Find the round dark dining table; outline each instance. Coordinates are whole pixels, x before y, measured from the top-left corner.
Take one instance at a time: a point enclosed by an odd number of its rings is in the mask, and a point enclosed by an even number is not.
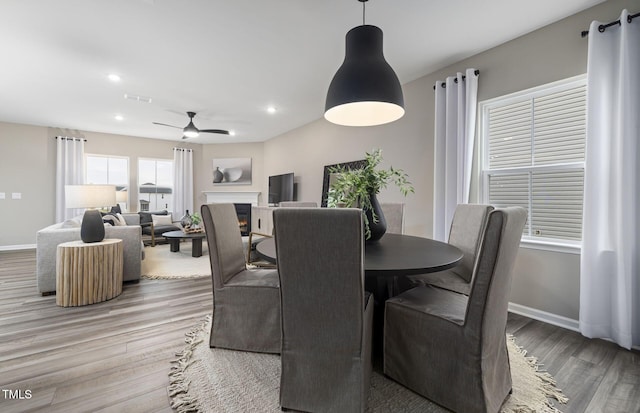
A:
[[[364,268],[366,277],[392,277],[442,271],[456,266],[462,258],[463,254],[461,250],[452,245],[432,239],[400,234],[387,233],[380,240],[365,244]],[[267,238],[256,244],[256,251],[259,256],[268,261],[276,263],[276,251],[274,238]]]

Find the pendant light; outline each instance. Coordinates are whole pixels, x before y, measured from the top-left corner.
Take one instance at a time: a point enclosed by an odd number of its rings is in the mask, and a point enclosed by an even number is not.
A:
[[[405,114],[403,94],[401,86],[397,76],[385,59],[383,53],[383,33],[381,29],[372,25],[366,25],[364,21],[366,0],[357,0],[363,3],[363,24],[352,29],[346,34],[346,45],[345,58],[343,63],[334,76],[327,94],[325,109],[325,118],[332,123],[348,126],[370,126],[379,125],[395,121]]]

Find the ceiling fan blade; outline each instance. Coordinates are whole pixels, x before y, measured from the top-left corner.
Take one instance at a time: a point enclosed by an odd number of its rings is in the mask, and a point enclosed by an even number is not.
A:
[[[151,122],[154,124],[158,125],[171,127],[181,129],[183,129],[183,127],[180,127],[172,125],[161,123],[155,122]]]
[[[199,132],[223,134],[225,135],[229,135],[229,131],[225,130],[217,129],[200,129]]]

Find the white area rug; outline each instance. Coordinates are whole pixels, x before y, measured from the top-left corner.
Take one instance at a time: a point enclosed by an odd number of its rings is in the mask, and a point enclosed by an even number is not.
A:
[[[185,242],[180,242],[180,252],[171,252],[169,244],[157,245],[153,247],[148,246],[144,248],[145,258],[142,262],[142,278],[155,279],[191,278],[195,277],[211,276],[211,271],[206,240],[203,240],[202,251],[202,256],[195,258],[191,256],[192,252],[192,244],[190,240]]]
[[[171,406],[179,412],[280,412],[279,401],[280,357],[276,355],[208,348],[211,315],[207,319],[186,334],[186,345],[171,368],[169,392],[172,400]],[[508,346],[512,377],[513,391],[503,406],[502,413],[559,413],[548,398],[552,397],[563,404],[569,400],[556,388],[554,379],[547,373],[538,371],[536,358],[526,357],[526,352],[515,344],[514,339],[509,337]],[[377,372],[373,372],[367,412],[443,413],[447,411]]]

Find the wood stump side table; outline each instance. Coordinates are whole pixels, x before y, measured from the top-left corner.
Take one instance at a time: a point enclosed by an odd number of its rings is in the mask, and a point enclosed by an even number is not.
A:
[[[57,248],[56,275],[56,304],[63,307],[87,305],[109,300],[121,294],[123,281],[123,243],[121,239],[104,239],[103,241],[92,243],[85,243],[81,241],[72,241],[59,244]]]

